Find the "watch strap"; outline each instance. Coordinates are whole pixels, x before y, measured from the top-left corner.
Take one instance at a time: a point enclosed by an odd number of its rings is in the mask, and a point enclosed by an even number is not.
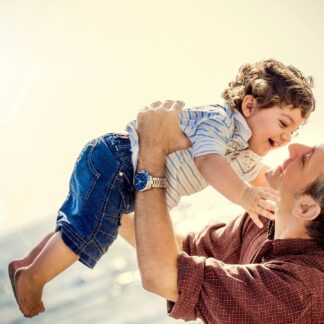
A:
[[[151,176],[151,188],[166,188],[166,179],[164,176],[163,178],[155,177]]]

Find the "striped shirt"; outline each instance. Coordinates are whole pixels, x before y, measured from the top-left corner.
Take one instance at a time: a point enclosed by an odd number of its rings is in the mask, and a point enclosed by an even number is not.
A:
[[[209,185],[199,172],[194,162],[194,158],[205,155],[215,153],[223,155],[240,178],[244,181],[251,181],[255,178],[262,167],[262,162],[260,157],[252,151],[248,149],[248,140],[251,136],[251,131],[241,113],[232,109],[226,105],[210,105],[202,107],[190,108],[186,109],[180,112],[179,117],[180,124],[183,131],[192,143],[192,146],[184,150],[177,151],[168,155],[166,161],[166,169],[167,187],[166,191],[167,203],[169,209],[177,206],[182,196],[190,195],[206,188]],[[138,140],[136,129],[136,120],[127,125],[126,129],[130,136],[132,155],[132,161],[135,171],[139,151]]]

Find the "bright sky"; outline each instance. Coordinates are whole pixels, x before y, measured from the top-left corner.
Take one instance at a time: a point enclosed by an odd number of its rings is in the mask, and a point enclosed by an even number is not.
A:
[[[78,153],[87,141],[106,132],[122,130],[127,122],[134,118],[138,110],[158,99],[181,99],[189,106],[220,102],[220,93],[236,73],[241,64],[269,57],[273,57],[297,67],[307,74],[313,75],[316,83],[315,93],[317,101],[317,109],[297,140],[306,143],[323,142],[324,98],[324,45],[323,38],[324,22],[323,17],[324,2],[320,0],[274,0],[270,1],[258,0],[239,1],[219,0],[166,0],[162,1],[126,0],[117,1],[97,0],[0,0],[0,130],[1,158],[0,181],[0,229],[6,229],[50,214],[54,215],[67,194],[69,177]],[[287,152],[283,150],[268,157],[268,163],[273,164]]]

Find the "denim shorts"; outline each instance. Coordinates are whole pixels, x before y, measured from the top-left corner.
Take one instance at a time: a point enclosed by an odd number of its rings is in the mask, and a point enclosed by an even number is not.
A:
[[[118,134],[110,133],[93,140],[84,147],[77,160],[70,181],[69,193],[58,213],[56,231],[61,231],[61,235],[64,242],[74,253],[78,255],[81,262],[89,267],[93,268],[102,255],[106,252],[117,236],[121,218],[124,213],[129,213],[134,210],[133,171],[129,138],[127,134]]]

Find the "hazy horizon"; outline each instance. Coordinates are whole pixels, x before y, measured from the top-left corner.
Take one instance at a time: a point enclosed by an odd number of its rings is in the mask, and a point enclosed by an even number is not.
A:
[[[187,106],[193,106],[221,102],[220,93],[235,76],[240,65],[265,58],[272,57],[299,68],[307,75],[314,75],[317,107],[308,124],[304,127],[296,141],[311,144],[323,142],[322,123],[324,119],[323,105],[324,65],[323,31],[324,23],[322,17],[324,6],[322,1],[240,1],[197,1],[189,0],[154,2],[150,1],[48,1],[44,0],[24,1],[1,0],[0,5],[0,132],[1,149],[0,192],[0,227],[2,231],[45,216],[53,215],[53,226],[56,212],[67,195],[69,178],[75,161],[84,144],[94,137],[110,131],[122,131],[127,123],[135,117],[138,110],[156,100],[177,99],[185,101]],[[288,152],[284,149],[267,157],[267,162],[272,166]],[[211,197],[206,194],[195,200],[202,204],[202,197]]]

